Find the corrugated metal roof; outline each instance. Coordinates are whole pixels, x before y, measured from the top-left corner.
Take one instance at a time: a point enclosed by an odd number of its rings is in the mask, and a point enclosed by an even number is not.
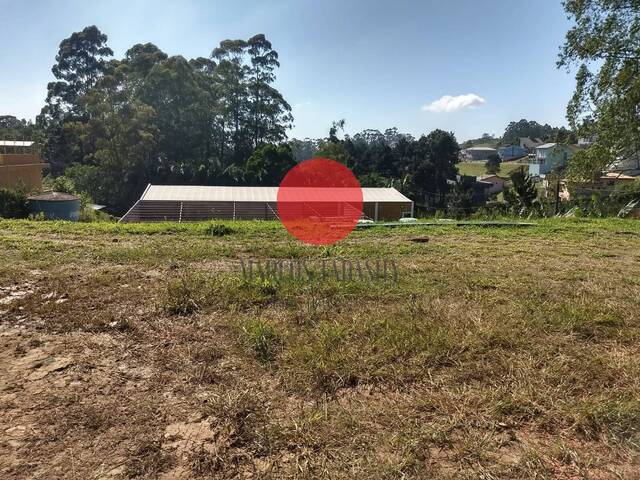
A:
[[[33,145],[35,143],[32,141],[18,141],[0,140],[0,146],[24,147],[29,147]]]
[[[246,187],[224,186],[186,186],[164,185],[150,185],[141,198],[142,201],[210,201],[261,202],[277,202],[278,187]],[[353,189],[347,188],[304,188],[304,192],[308,197],[305,201],[348,201],[353,201]],[[393,188],[362,188],[364,202],[413,202]]]

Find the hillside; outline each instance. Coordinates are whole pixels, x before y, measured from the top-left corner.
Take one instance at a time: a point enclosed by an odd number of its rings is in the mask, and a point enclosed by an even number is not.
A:
[[[460,174],[466,175],[477,176],[486,175],[485,161],[471,161],[469,162],[461,162],[456,165]],[[515,162],[502,162],[500,166],[500,172],[497,174],[501,177],[507,178],[512,171],[522,167],[528,168],[528,164]]]
[[[320,248],[297,244],[276,222],[134,225],[0,221],[0,447],[0,478],[105,478],[599,478],[633,478],[637,469],[640,411],[640,222],[627,220],[547,220],[528,228],[439,227],[357,231],[337,246]],[[339,257],[354,260],[395,259],[398,280],[245,280],[238,259],[314,259],[316,266]]]

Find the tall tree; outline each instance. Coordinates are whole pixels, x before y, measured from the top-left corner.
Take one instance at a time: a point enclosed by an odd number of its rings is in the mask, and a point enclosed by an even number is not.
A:
[[[501,160],[498,154],[495,154],[490,155],[485,163],[485,170],[487,174],[497,174],[500,170],[501,164]]]
[[[67,165],[77,161],[81,161],[85,153],[77,140],[73,135],[74,129],[70,129],[65,126],[65,122],[82,122],[86,119],[79,100],[81,96],[87,94],[107,68],[107,58],[114,54],[106,44],[108,38],[95,26],[89,26],[65,39],[60,44],[52,72],[57,81],[48,83],[46,103],[38,119],[39,125],[46,131],[47,139],[43,151],[43,155],[50,165],[54,173],[61,173]]]
[[[640,147],[640,42],[640,0],[565,0],[564,7],[574,24],[567,34],[559,55],[558,67],[577,67],[575,92],[567,108],[567,117],[572,127],[577,128],[583,136],[597,136],[597,145],[576,154],[571,160],[569,171],[573,177],[593,178],[599,176],[601,171],[619,159],[636,155]]]
[[[286,138],[286,129],[290,127],[292,119],[290,106],[272,85],[275,80],[274,70],[281,65],[278,60],[278,53],[272,48],[272,44],[266,39],[264,34],[259,34],[250,38],[247,42],[247,51],[249,55],[251,65],[249,69],[248,82],[250,97],[251,132],[253,147],[255,148],[267,142],[278,142]]]
[[[65,39],[60,43],[56,61],[52,68],[52,72],[57,81],[49,83],[45,109],[46,114],[54,116],[65,115],[70,113],[80,114],[78,101],[79,97],[87,93],[95,84],[98,78],[104,73],[107,63],[107,58],[113,55],[113,51],[106,45],[107,37],[95,26],[89,26]]]
[[[522,215],[530,211],[537,203],[537,192],[535,184],[524,168],[520,168],[510,172],[511,188],[506,189],[504,194],[506,203],[513,209],[515,213]]]
[[[211,56],[218,64],[216,71],[222,102],[222,120],[221,125],[224,132],[229,132],[231,137],[230,145],[232,152],[230,162],[237,165],[242,163],[242,159],[251,151],[251,145],[246,136],[247,119],[249,115],[247,78],[249,68],[242,62],[247,46],[247,42],[243,40],[236,40],[223,40],[218,47],[214,49]],[[221,158],[225,158],[225,145],[222,144],[220,154]]]
[[[459,146],[453,133],[437,129],[431,132],[426,136],[422,136],[416,143],[413,154],[412,179],[411,189],[416,198],[425,205],[443,205],[444,197],[448,189],[448,180],[455,178],[457,171],[455,164],[458,162]]]

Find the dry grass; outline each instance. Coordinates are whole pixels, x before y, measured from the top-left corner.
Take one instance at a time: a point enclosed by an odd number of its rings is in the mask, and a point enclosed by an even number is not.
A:
[[[357,232],[335,247],[317,248],[296,244],[277,224],[260,222],[180,225],[75,225],[39,222],[0,222],[0,376],[0,478],[534,478],[638,478],[640,432],[640,222],[613,220],[587,221],[547,220],[527,230],[441,227],[422,232],[414,228]],[[399,268],[398,282],[243,279],[238,258],[394,258]],[[429,243],[411,242],[416,235],[429,236]]]

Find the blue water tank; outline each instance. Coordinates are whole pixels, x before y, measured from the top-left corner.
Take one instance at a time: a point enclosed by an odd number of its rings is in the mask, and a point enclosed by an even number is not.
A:
[[[80,198],[70,194],[54,192],[50,192],[42,194],[28,197],[30,214],[36,215],[43,214],[45,219],[50,220],[59,220],[78,221],[80,213]]]

